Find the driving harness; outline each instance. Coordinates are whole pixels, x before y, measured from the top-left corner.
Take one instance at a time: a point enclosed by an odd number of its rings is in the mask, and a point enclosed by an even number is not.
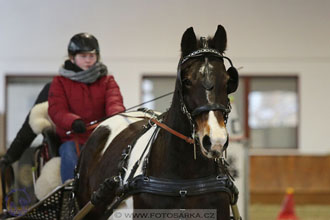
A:
[[[97,206],[103,202],[109,193],[115,191],[115,197],[111,204],[108,207],[104,215],[105,219],[111,216],[113,212],[120,204],[124,200],[133,195],[141,193],[146,193],[163,196],[179,197],[183,200],[187,197],[201,195],[208,193],[223,192],[227,193],[230,199],[231,205],[236,205],[238,198],[238,190],[233,182],[233,178],[230,174],[227,168],[229,164],[222,158],[214,161],[218,171],[217,175],[208,176],[203,178],[193,179],[167,179],[150,176],[146,174],[147,164],[148,166],[150,148],[147,150],[149,146],[153,143],[159,131],[160,127],[157,127],[153,133],[148,143],[139,159],[135,163],[130,173],[126,173],[127,171],[128,160],[133,149],[139,137],[136,139],[123,151],[121,160],[118,165],[119,171],[119,175],[106,179],[101,185],[99,189],[92,194],[91,203],[95,206]],[[141,135],[145,134],[154,124],[150,121],[141,133]],[[137,170],[142,162],[142,174],[137,175],[135,176]],[[160,122],[162,115],[157,118]]]
[[[226,192],[229,196],[231,205],[237,209],[236,205],[238,198],[238,190],[234,184],[233,179],[228,170],[228,164],[223,158],[215,159],[215,163],[218,173],[214,175],[202,178],[194,179],[166,179],[150,176],[146,174],[149,157],[150,147],[156,138],[161,126],[149,119],[149,122],[141,132],[141,136],[148,131],[155,124],[158,126],[153,133],[139,160],[136,161],[130,173],[126,173],[128,161],[133,148],[140,135],[123,151],[121,160],[118,166],[119,170],[119,175],[108,178],[100,185],[99,189],[92,194],[91,203],[96,206],[102,203],[110,192],[116,191],[116,196],[112,202],[108,207],[103,217],[108,218],[119,205],[123,201],[130,196],[141,193],[146,193],[164,196],[178,197],[184,199],[187,197],[200,195],[208,193],[221,192]],[[185,114],[193,128],[193,138],[194,140],[195,124],[192,118],[206,111],[217,110],[222,111],[226,124],[231,108],[229,100],[226,106],[219,104],[209,104],[200,106],[189,112],[183,100],[183,96],[181,88],[179,89],[181,106],[181,111]],[[190,59],[198,57],[209,56],[215,57],[228,60],[231,66],[230,68],[234,68],[230,59],[214,49],[209,48],[205,38],[201,38],[203,48],[195,51],[182,58],[179,63],[177,76],[180,83],[182,85],[181,74],[181,65]],[[142,162],[142,174],[135,175],[135,173]],[[233,209],[234,219],[240,219],[239,213]],[[157,117],[157,121],[161,122],[162,115]]]

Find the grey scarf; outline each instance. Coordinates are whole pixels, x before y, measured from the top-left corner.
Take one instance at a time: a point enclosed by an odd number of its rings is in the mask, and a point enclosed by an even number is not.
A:
[[[63,65],[59,70],[59,74],[74,81],[85,83],[87,83],[86,84],[95,82],[99,77],[107,75],[108,71],[106,66],[100,62],[97,62],[95,65],[87,70],[78,72],[75,72],[71,70],[65,69]]]

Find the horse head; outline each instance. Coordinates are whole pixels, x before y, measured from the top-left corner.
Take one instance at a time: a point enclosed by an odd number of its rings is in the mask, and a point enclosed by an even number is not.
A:
[[[238,84],[238,72],[233,66],[231,60],[223,54],[226,48],[227,40],[225,28],[219,25],[213,38],[207,38],[201,37],[198,41],[192,27],[187,29],[183,35],[181,42],[181,58],[178,66],[177,85],[181,98],[182,111],[186,114],[191,123],[195,128],[196,138],[199,143],[200,149],[203,155],[208,158],[217,158],[222,157],[223,152],[226,148],[228,143],[228,133],[226,127],[227,118],[231,108],[228,94],[236,91]],[[230,67],[226,70],[225,62],[229,63]]]

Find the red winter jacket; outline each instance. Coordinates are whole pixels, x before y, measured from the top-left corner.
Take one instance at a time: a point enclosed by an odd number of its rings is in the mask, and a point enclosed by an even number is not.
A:
[[[107,75],[102,77],[92,84],[86,84],[74,81],[71,80],[62,76],[56,76],[53,80],[49,91],[49,95],[48,99],[49,105],[48,111],[49,115],[56,126],[56,132],[60,137],[62,142],[74,140],[74,135],[80,144],[84,144],[92,131],[90,130],[82,134],[78,134],[66,135],[66,132],[72,129],[71,127],[74,120],[78,119],[82,119],[86,124],[92,121],[101,119],[106,116],[110,116],[125,110],[123,103],[123,99],[118,86],[112,75]]]

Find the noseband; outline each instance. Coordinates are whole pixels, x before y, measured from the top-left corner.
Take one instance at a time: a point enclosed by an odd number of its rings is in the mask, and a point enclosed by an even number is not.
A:
[[[221,111],[223,115],[225,124],[227,123],[228,115],[230,113],[231,109],[230,101],[228,100],[226,107],[222,104],[208,104],[200,106],[197,107],[190,112],[188,110],[183,100],[183,93],[181,87],[179,91],[180,93],[181,105],[181,109],[184,114],[186,115],[192,125],[194,122],[193,118],[202,113],[212,111]],[[227,57],[222,55],[220,52],[215,49],[209,48],[205,37],[201,37],[201,43],[202,41],[203,48],[196,50],[184,57],[179,61],[177,75],[180,85],[182,88],[181,71],[181,67],[184,63],[193,58],[200,57],[205,57],[206,61],[205,61],[208,65],[208,61],[207,57],[210,56],[222,59],[227,59],[230,64],[233,67],[232,61]],[[204,85],[207,84],[203,82],[203,86],[206,90],[210,90],[214,88],[209,85]],[[204,77],[208,77],[209,72],[208,67],[204,72]]]

